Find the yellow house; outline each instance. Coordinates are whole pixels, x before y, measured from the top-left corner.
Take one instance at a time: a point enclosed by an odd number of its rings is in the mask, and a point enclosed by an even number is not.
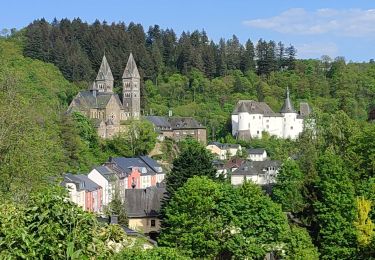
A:
[[[159,219],[161,204],[163,199],[165,195],[166,191],[164,187],[151,187],[144,189],[125,189],[125,199],[127,210],[128,217],[129,221],[128,227],[144,234],[149,235],[152,239],[156,238],[159,233],[160,229],[160,217]]]

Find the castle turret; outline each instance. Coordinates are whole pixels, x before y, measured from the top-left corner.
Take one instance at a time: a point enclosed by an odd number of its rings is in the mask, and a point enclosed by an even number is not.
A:
[[[290,99],[289,90],[289,88],[287,88],[285,101],[280,111],[281,115],[282,113],[284,117],[283,124],[283,138],[290,138],[294,139],[299,136],[297,135],[299,134],[298,130],[296,126],[296,119],[298,114],[297,113],[294,108]]]
[[[244,102],[241,102],[238,108],[238,133],[237,138],[241,140],[247,140],[251,138],[250,129],[250,120],[248,111]]]
[[[126,116],[133,118],[138,119],[140,115],[140,75],[138,71],[137,66],[133,57],[131,52],[125,69],[122,77],[123,87],[123,105]]]
[[[113,93],[113,87],[114,79],[109,65],[105,56],[104,54],[101,65],[94,83],[92,87],[93,92],[94,91],[110,93]]]
[[[280,111],[280,113],[296,113],[296,111],[295,111],[291,101],[290,98],[289,92],[289,88],[287,86],[286,97],[284,103]]]

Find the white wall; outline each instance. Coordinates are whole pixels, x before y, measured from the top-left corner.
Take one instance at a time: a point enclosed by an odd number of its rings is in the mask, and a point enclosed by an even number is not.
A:
[[[71,201],[79,206],[84,210],[86,210],[85,203],[85,192],[84,190],[80,191],[77,191],[76,186],[76,184],[72,183],[66,183],[65,187],[67,188],[69,192],[69,196]]]
[[[267,159],[267,154],[265,150],[263,153],[264,154],[249,154],[248,159],[249,159],[253,161],[263,161]]]
[[[103,206],[107,206],[110,203],[111,199],[111,193],[112,193],[110,185],[106,178],[101,175],[96,169],[94,169],[88,174],[88,178],[97,184],[102,187],[102,204]]]
[[[235,137],[237,135],[239,130],[242,131],[250,130],[250,134],[252,138],[262,138],[262,131],[268,132],[272,136],[276,136],[280,138],[287,138],[296,139],[303,130],[303,119],[297,119],[297,113],[284,113],[282,117],[263,116],[262,114],[250,114],[246,112],[243,112],[238,115],[232,115],[232,133]]]
[[[235,136],[237,135],[238,131],[238,115],[233,115],[231,116],[232,124],[232,135]]]

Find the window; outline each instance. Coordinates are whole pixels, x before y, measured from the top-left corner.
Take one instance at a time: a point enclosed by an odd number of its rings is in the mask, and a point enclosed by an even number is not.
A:
[[[156,226],[156,222],[153,218],[151,221],[151,227],[155,227]]]
[[[269,120],[267,118],[266,123],[269,123]]]
[[[290,129],[293,130],[293,126],[291,126]]]
[[[255,119],[255,116],[253,116],[253,119]]]
[[[259,116],[259,119],[261,119],[261,116]]]
[[[257,134],[259,134],[259,131],[257,131]]]
[[[266,125],[267,130],[269,127],[269,125]]]

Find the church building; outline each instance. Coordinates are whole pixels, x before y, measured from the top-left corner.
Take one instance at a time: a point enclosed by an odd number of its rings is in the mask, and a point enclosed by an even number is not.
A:
[[[304,124],[304,119],[310,114],[311,110],[308,103],[302,102],[300,104],[300,111],[298,112],[295,110],[290,99],[289,93],[289,89],[287,89],[286,97],[283,105],[279,113],[275,113],[265,102],[259,102],[251,100],[239,100],[231,116],[232,126],[232,135],[241,140],[248,140],[254,138],[262,138],[262,132],[266,132],[271,135],[281,138],[285,138],[296,139],[303,130]]]
[[[103,138],[110,138],[122,130],[121,122],[131,119],[140,119],[140,76],[134,59],[132,54],[130,54],[127,64],[122,76],[122,86],[123,88],[122,101],[117,94],[113,92],[114,79],[109,65],[104,54],[102,62],[96,78],[88,90],[82,91],[79,92],[72,101],[68,109],[68,112],[80,112],[89,118],[94,121],[99,136]]]

